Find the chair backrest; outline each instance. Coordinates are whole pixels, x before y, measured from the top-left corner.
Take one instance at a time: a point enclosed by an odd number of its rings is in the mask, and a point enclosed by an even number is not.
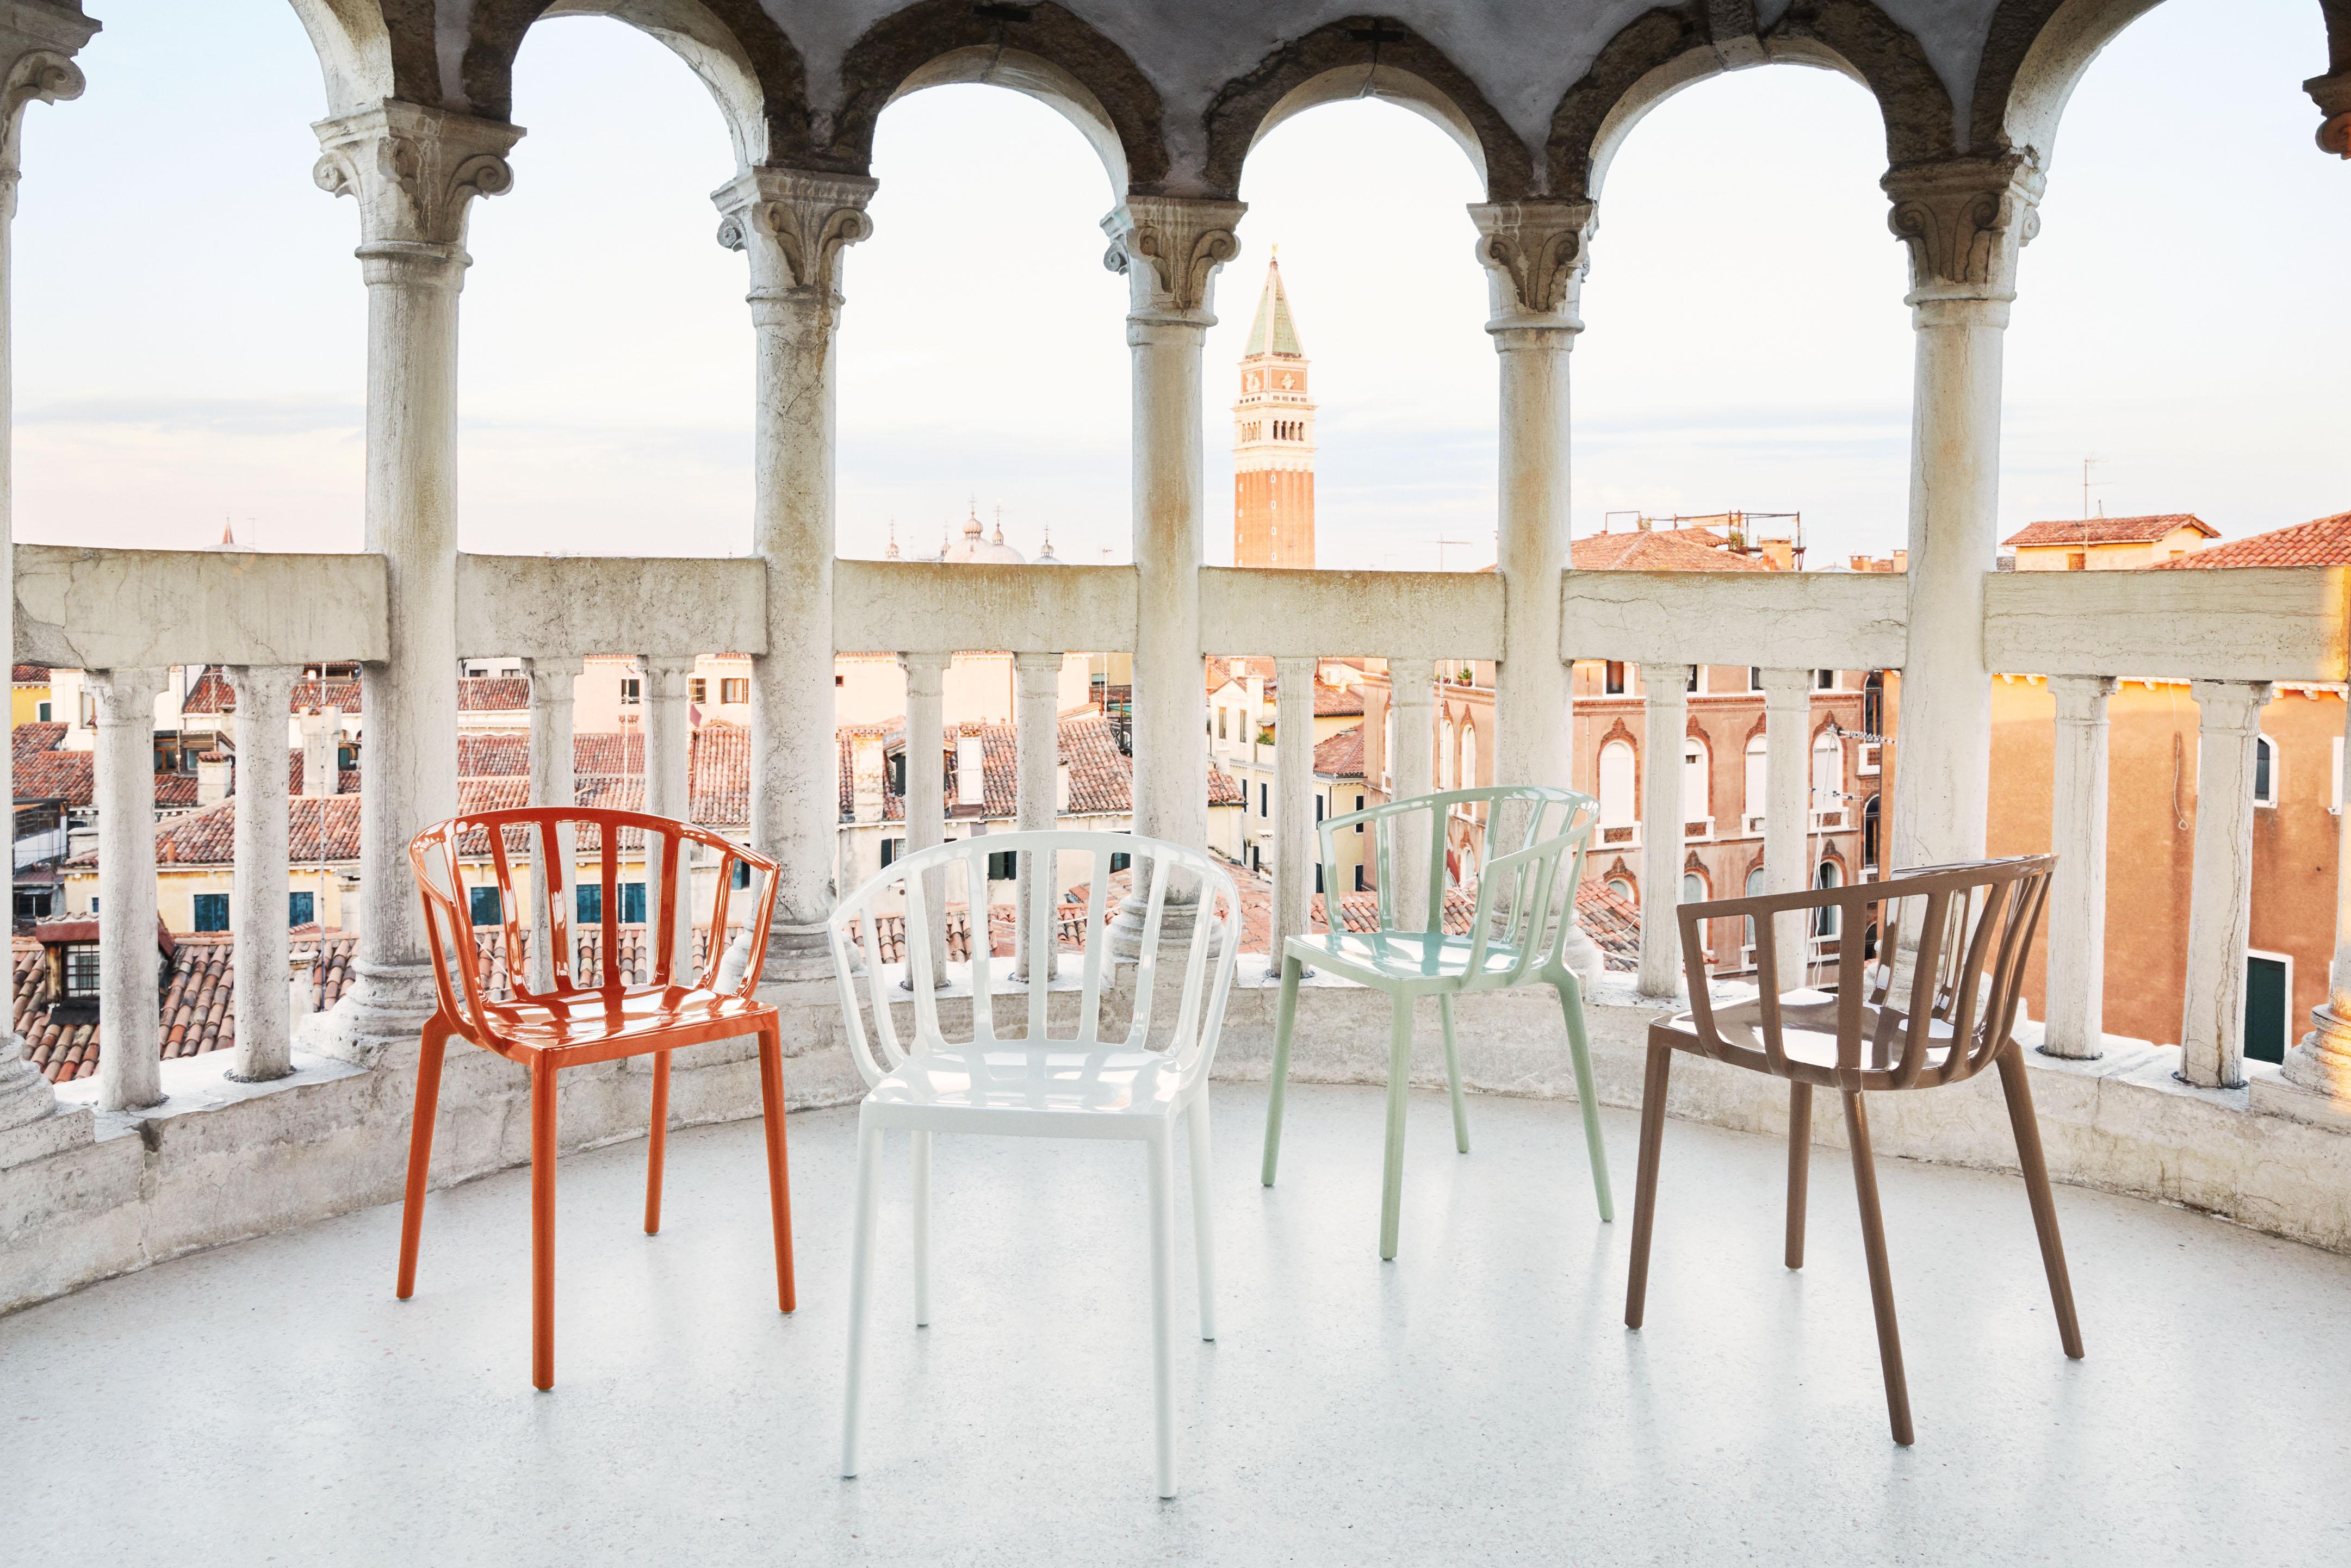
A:
[[[517,870],[543,878],[548,928],[537,936],[549,946],[554,993],[587,988],[575,981],[567,884],[575,856],[597,857],[601,960],[598,988],[611,993],[625,989],[626,971],[620,959],[621,866],[624,848],[660,863],[660,879],[648,909],[653,931],[650,983],[660,988],[684,983],[714,990],[726,953],[728,918],[738,865],[756,874],[747,963],[736,992],[748,996],[758,984],[776,894],[776,862],[694,824],[637,812],[581,808],[528,807],[467,813],[428,827],[413,839],[408,850],[423,904],[441,1007],[446,1015],[488,1028],[464,863],[486,857],[495,880],[510,987],[517,999],[531,1002],[553,994],[532,989],[523,963],[522,901],[517,895]],[[707,952],[697,977],[683,981],[676,974],[681,936],[694,924],[692,883],[683,876],[695,845],[716,852],[717,873]]]
[[[1318,823],[1327,910],[1337,908],[1338,837],[1361,824],[1373,841],[1364,857],[1376,874],[1379,919],[1382,929],[1441,931],[1448,878],[1446,823],[1459,808],[1483,808],[1474,862],[1460,865],[1455,882],[1477,888],[1470,973],[1479,974],[1489,945],[1507,946],[1518,956],[1514,963],[1490,978],[1494,985],[1512,984],[1555,966],[1571,924],[1573,892],[1581,883],[1584,853],[1597,817],[1597,801],[1576,791],[1544,786],[1497,786],[1434,793],[1385,803]],[[1395,893],[1406,855],[1426,857],[1426,908],[1399,911]]]
[[[935,946],[926,873],[944,872],[947,898],[961,897],[970,914],[971,1044],[983,1047],[999,1040],[990,1001],[999,962],[987,935],[987,863],[990,857],[1012,852],[1030,870],[1029,907],[1022,925],[1044,944],[1058,941],[1060,888],[1083,881],[1087,905],[1077,940],[1081,951],[1074,1025],[1067,1034],[1052,1034],[1047,966],[1032,962],[1021,1043],[1068,1045],[1071,1050],[1140,1049],[1151,1044],[1163,935],[1174,905],[1184,963],[1180,1006],[1159,1047],[1176,1056],[1186,1084],[1208,1071],[1217,1044],[1241,933],[1239,895],[1231,876],[1203,852],[1123,832],[1035,831],[984,834],[901,857],[843,901],[830,918],[830,934],[839,989],[853,1059],[871,1085],[914,1053],[945,1046],[935,992],[948,959]],[[1133,884],[1148,896],[1134,984],[1134,1007],[1123,1036],[1106,1039],[1102,1015],[1105,988],[1116,975],[1107,928],[1113,857],[1131,861]],[[904,911],[904,965],[883,963],[882,921],[894,910]],[[872,1015],[871,1035],[860,1008],[852,946],[862,956]],[[891,1005],[911,999],[915,1027],[911,1040],[901,1035]]]
[[[1782,999],[1768,980],[1778,973],[1774,915],[1834,909],[1840,917],[1835,977],[1838,1069],[1898,1088],[1959,1082],[1990,1065],[2011,1037],[2032,940],[2056,855],[2044,854],[1904,870],[1883,881],[1680,905],[1678,917],[1694,1023],[1702,1041],[1722,1050],[1708,993],[1702,926],[1711,919],[1752,918],[1755,934],[1761,1037],[1771,1071],[1787,1073]],[[1878,913],[1875,953],[1865,952],[1868,916]],[[1931,1064],[1933,1051],[1947,1048],[1943,1061]]]

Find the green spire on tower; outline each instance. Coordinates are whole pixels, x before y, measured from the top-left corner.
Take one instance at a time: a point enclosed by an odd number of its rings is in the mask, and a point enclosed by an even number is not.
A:
[[[1243,350],[1243,358],[1270,355],[1302,358],[1303,352],[1279,270],[1277,246],[1270,261],[1257,314]]]

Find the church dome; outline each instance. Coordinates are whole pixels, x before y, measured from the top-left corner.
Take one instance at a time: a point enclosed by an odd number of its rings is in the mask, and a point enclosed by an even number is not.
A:
[[[1025,564],[1026,559],[1020,552],[1005,544],[999,510],[993,539],[984,537],[982,525],[974,507],[967,517],[961,541],[946,547],[940,559],[945,562],[956,564]]]
[[[1050,526],[1043,530],[1042,542],[1040,553],[1031,564],[1043,565],[1059,565],[1063,564],[1053,552],[1050,533]]]

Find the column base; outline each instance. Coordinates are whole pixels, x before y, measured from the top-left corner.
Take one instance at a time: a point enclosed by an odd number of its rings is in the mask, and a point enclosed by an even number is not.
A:
[[[296,1028],[297,1042],[305,1050],[370,1070],[379,1065],[388,1051],[401,1046],[418,1046],[423,1028],[438,1009],[430,964],[388,965],[356,963],[356,984],[332,1009],[306,1016]]]
[[[835,972],[825,923],[803,926],[778,925],[771,926],[761,968],[761,985],[831,980]]]
[[[94,1114],[87,1107],[60,1112],[48,1080],[22,1057],[20,1041],[13,1035],[0,1034],[0,1168],[40,1158],[74,1145],[90,1142],[94,1134]]]
[[[1139,959],[1149,906],[1148,892],[1136,892],[1121,900],[1107,930],[1108,955],[1116,962],[1132,963]],[[1189,944],[1197,916],[1198,896],[1181,897],[1172,889],[1164,902],[1160,925],[1161,948]],[[1209,956],[1217,956],[1220,950],[1212,946]]]
[[[2252,1110],[2351,1131],[2351,1021],[2337,1017],[2325,1004],[2312,1011],[2313,1030],[2287,1052],[2277,1079],[2264,1073],[2252,1078],[2248,1103]]]

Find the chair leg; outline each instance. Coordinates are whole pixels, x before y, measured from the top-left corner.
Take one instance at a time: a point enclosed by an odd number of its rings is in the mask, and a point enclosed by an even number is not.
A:
[[[1213,1205],[1213,1165],[1208,1093],[1203,1086],[1185,1113],[1189,1145],[1200,1337],[1211,1343],[1217,1338],[1215,1310],[1216,1284]]]
[[[1869,1274],[1885,1386],[1893,1439],[1900,1446],[1912,1445],[1914,1435],[1885,1239],[1882,1215],[1864,1102],[1859,1092],[1845,1091],[1843,1099]]]
[[[672,1051],[665,1050],[654,1052],[646,1186],[644,1230],[647,1235],[659,1234],[662,1192],[664,1165]]]
[[[841,1472],[845,1479],[858,1475],[862,1362],[867,1322],[871,1262],[883,1144],[883,1130],[861,1119],[858,1166],[852,1228]]]
[[[772,1026],[761,1031],[759,1051],[763,1128],[766,1143],[779,1311],[789,1313],[796,1311],[796,1287],[792,1241],[788,1158],[779,1028]]]
[[[552,1388],[553,1379],[555,1191],[557,1152],[556,1094],[558,1070],[542,1058],[531,1069],[532,1372],[534,1386],[543,1391]]]
[[[2020,1048],[2011,1042],[1998,1058],[2002,1087],[2011,1122],[2064,1353],[2069,1358],[2081,1359],[2085,1354],[2042,1143],[2029,1088],[2028,1072]]]
[[[1382,1260],[1393,1260],[1397,1251],[1414,1000],[1407,993],[1395,998],[1392,1019],[1392,1037],[1387,1084],[1385,1144],[1380,1245]]]
[[[1808,1184],[1813,1085],[1801,1082],[1791,1082],[1791,1092],[1784,1265],[1791,1270],[1799,1270],[1803,1266]]]
[[[1177,1495],[1173,1403],[1173,1360],[1171,1286],[1173,1269],[1173,1155],[1168,1129],[1163,1128],[1146,1142],[1150,1215],[1149,1235],[1151,1250],[1153,1364],[1155,1400],[1155,1442],[1157,1495],[1164,1499]]]
[[[1594,1076],[1591,1062],[1587,1030],[1579,987],[1570,984],[1557,987],[1566,1025],[1581,1114],[1586,1134],[1588,1155],[1599,1215],[1604,1223],[1614,1223],[1613,1198]]]
[[[932,1134],[916,1130],[909,1134],[915,1326],[926,1327],[930,1321]]]
[[[1458,1153],[1466,1154],[1470,1151],[1465,1101],[1458,1059],[1452,996],[1446,994],[1438,997],[1445,1057]]]
[[[1295,1019],[1296,1000],[1303,965],[1295,956],[1284,956],[1281,983],[1260,1182],[1268,1187],[1275,1183]]]
[[[1635,1207],[1625,1319],[1627,1328],[1637,1330],[1642,1326],[1654,1225],[1657,1177],[1672,1057],[1672,1047],[1654,1042],[1649,1045],[1646,1071],[1635,1190]]]
[[[425,1025],[422,1037],[396,1281],[396,1299],[406,1300],[412,1297],[437,1108],[448,1030],[437,1015]]]

